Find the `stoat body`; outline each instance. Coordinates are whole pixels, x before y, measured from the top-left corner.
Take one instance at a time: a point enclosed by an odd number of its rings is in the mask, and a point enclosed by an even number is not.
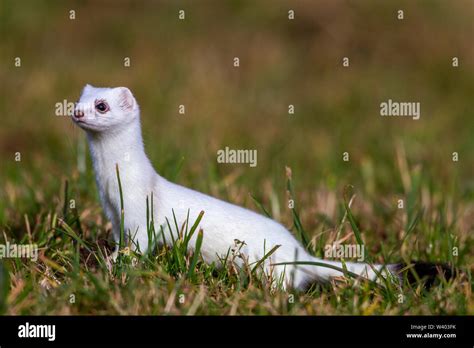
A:
[[[259,260],[275,246],[280,246],[264,263],[264,270],[277,279],[284,278],[283,286],[289,286],[301,289],[314,282],[325,281],[343,274],[339,271],[328,267],[309,265],[273,265],[277,263],[300,261],[318,262],[343,268],[342,263],[318,259],[310,255],[285,227],[273,220],[251,211],[173,183],[157,174],[145,153],[141,134],[140,115],[138,104],[129,89],[124,87],[112,88],[97,88],[87,85],[84,89],[73,117],[74,122],[86,131],[101,202],[106,215],[112,223],[115,242],[119,243],[121,207],[116,168],[118,164],[123,194],[125,231],[142,253],[148,248],[147,219],[147,199],[153,194],[153,212],[156,232],[164,227],[165,243],[171,243],[176,236],[175,228],[170,231],[166,219],[174,226],[173,211],[180,228],[185,222],[189,214],[189,227],[195,221],[201,211],[205,211],[198,228],[203,229],[202,256],[207,263],[219,262],[228,254],[230,249],[236,248],[236,241],[242,242],[240,252],[251,263]],[[381,270],[381,265],[370,266],[363,264],[347,262],[345,265],[350,272],[372,279],[377,277],[375,270]],[[189,247],[194,248],[196,233],[192,237]]]

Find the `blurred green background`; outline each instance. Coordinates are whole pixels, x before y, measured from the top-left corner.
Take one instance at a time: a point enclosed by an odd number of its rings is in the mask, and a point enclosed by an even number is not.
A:
[[[474,128],[472,98],[474,94],[473,2],[469,0],[439,1],[181,1],[1,1],[1,76],[0,179],[2,183],[0,213],[1,225],[20,228],[23,214],[57,205],[63,181],[69,178],[78,195],[82,195],[81,208],[97,203],[96,192],[89,161],[85,175],[78,175],[76,155],[85,136],[68,118],[55,116],[55,104],[64,100],[75,102],[86,82],[95,86],[127,86],[132,90],[141,108],[144,138],[148,154],[160,173],[173,179],[182,159],[182,167],[175,181],[253,208],[248,191],[269,205],[273,191],[283,203],[285,186],[285,166],[291,166],[301,205],[309,210],[302,215],[310,225],[315,213],[323,212],[330,216],[345,186],[351,184],[363,195],[374,201],[387,197],[387,204],[395,204],[392,198],[404,193],[403,171],[419,170],[430,203],[438,195],[445,201],[465,205],[461,229],[463,233],[472,231],[474,184]],[[384,118],[379,115],[379,104],[387,100],[421,102],[421,120],[406,118]],[[236,149],[258,149],[258,167],[216,163],[216,151],[227,146]],[[350,68],[342,67],[342,57],[350,57]],[[186,115],[177,113],[180,103],[186,106]],[[240,68],[233,67],[233,57],[240,57]],[[452,67],[452,57],[459,57],[459,68]],[[295,105],[295,115],[288,115],[288,104]],[[345,150],[350,154],[350,162],[341,161]],[[452,154],[459,152],[459,163],[451,162]],[[21,57],[21,67],[14,67],[14,57]],[[131,67],[124,67],[124,57],[131,57]],[[295,20],[288,20],[289,9],[295,10]],[[178,20],[178,12],[185,9],[185,20]],[[404,21],[396,18],[400,8],[404,11]],[[76,20],[69,20],[69,10],[75,10]],[[21,153],[21,162],[14,162],[16,151]],[[419,191],[421,204],[427,203]]]

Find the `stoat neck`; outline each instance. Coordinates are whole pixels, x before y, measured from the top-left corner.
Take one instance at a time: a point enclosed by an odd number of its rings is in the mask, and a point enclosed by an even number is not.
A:
[[[136,121],[118,129],[110,130],[102,132],[87,132],[88,141],[90,147],[90,151],[96,175],[100,177],[106,177],[112,174],[115,176],[115,165],[118,164],[121,173],[129,168],[139,168],[140,172],[144,173],[154,172],[150,162],[145,152],[142,138],[140,122]]]

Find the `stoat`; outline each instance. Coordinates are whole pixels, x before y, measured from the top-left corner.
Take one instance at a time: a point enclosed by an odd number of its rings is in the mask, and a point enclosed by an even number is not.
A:
[[[147,220],[147,197],[154,197],[153,212],[156,232],[164,228],[165,243],[171,243],[177,237],[173,227],[170,232],[166,219],[174,226],[174,215],[180,228],[189,216],[189,225],[204,211],[199,227],[203,230],[203,240],[201,250],[204,261],[220,263],[239,240],[241,253],[249,264],[261,260],[274,246],[279,246],[263,263],[265,272],[275,279],[283,279],[283,286],[304,289],[308,284],[327,281],[334,277],[343,275],[342,269],[373,280],[381,275],[386,276],[396,272],[398,265],[374,265],[346,262],[344,267],[341,262],[323,260],[311,256],[286,228],[273,220],[251,211],[168,181],[156,172],[145,152],[142,138],[139,107],[130,90],[126,87],[108,88],[96,88],[86,84],[72,117],[73,121],[86,132],[101,202],[106,215],[112,223],[114,241],[118,244],[120,238],[121,204],[116,169],[118,164],[123,194],[124,214],[124,229],[130,242],[144,252],[148,247]],[[277,265],[281,263],[290,263],[295,262],[316,262],[326,265],[291,264]],[[194,248],[196,233],[192,237],[189,247]]]

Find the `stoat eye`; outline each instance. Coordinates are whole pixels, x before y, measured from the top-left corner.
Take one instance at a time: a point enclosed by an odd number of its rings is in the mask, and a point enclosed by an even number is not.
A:
[[[100,101],[96,103],[95,107],[97,111],[101,113],[105,113],[109,110],[109,106],[104,101]]]

